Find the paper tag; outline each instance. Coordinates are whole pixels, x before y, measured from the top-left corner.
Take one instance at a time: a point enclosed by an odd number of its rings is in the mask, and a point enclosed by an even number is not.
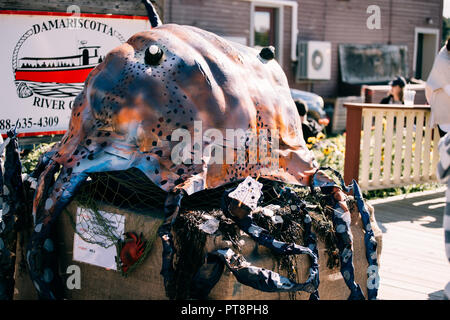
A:
[[[260,197],[263,185],[251,177],[249,175],[243,182],[239,184],[235,190],[229,194],[229,197],[235,199],[240,202],[241,202],[253,210],[257,209],[257,204]]]

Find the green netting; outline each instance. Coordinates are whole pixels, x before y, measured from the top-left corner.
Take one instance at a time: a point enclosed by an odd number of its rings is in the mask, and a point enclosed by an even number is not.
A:
[[[69,214],[70,221],[76,233],[85,241],[89,243],[98,245],[104,248],[108,248],[114,245],[122,239],[122,234],[118,233],[114,226],[118,225],[123,217],[115,214],[98,210],[96,201],[91,201],[90,205],[83,204],[80,210],[87,209],[78,214],[78,212],[75,219]]]
[[[125,276],[137,268],[148,255],[157,236],[157,225],[151,232],[152,236],[148,240],[143,257],[125,273],[120,266],[119,258],[123,243],[120,235],[112,232],[108,217],[103,216],[98,209],[100,203],[124,209],[140,214],[153,215],[155,211],[162,210],[167,193],[163,191],[152,182],[138,169],[131,169],[126,171],[101,173],[92,174],[90,178],[81,189],[75,199],[80,206],[91,209],[90,224],[97,225],[81,234],[75,227],[75,221],[72,221],[75,230],[86,242],[98,244],[104,247],[112,242],[116,245],[118,270]],[[240,251],[238,240],[239,236],[239,230],[233,221],[225,217],[221,210],[221,198],[225,190],[237,186],[239,181],[211,190],[205,190],[184,198],[182,202],[182,209],[174,227],[175,242],[177,249],[174,262],[176,272],[173,281],[169,286],[168,294],[173,298],[188,298],[192,277],[204,261],[206,235],[199,227],[205,215],[213,216],[220,221],[219,231],[225,239],[231,242],[234,248]],[[255,214],[255,223],[268,230],[277,239],[281,241],[303,244],[303,220],[290,213],[289,205],[280,201],[279,194],[281,183],[268,180],[260,179],[263,184],[263,194],[261,206],[274,205],[279,205],[278,214],[283,217],[283,224],[275,224],[265,216],[260,214]],[[330,269],[338,266],[339,262],[333,226],[330,215],[325,209],[321,196],[312,194],[308,188],[295,187],[296,192],[306,201],[313,223],[313,230],[325,244],[328,256],[327,264]],[[288,256],[276,256],[279,266],[290,279],[298,281],[298,268],[296,258]],[[104,238],[105,242],[98,241],[99,235]],[[290,297],[295,300],[296,294],[291,293]]]

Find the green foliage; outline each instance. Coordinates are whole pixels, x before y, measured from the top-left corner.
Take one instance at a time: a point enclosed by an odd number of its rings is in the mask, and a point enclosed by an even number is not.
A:
[[[55,142],[51,143],[43,143],[38,145],[30,152],[24,156],[21,160],[23,173],[27,173],[28,174],[32,172],[36,166],[38,162],[40,156],[51,148],[55,143]]]

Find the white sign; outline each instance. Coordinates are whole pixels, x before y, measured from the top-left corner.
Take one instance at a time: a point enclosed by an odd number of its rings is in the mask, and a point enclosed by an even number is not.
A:
[[[0,106],[0,133],[4,134],[8,130],[16,126],[17,132],[29,135],[46,132],[60,133],[68,128],[73,100],[83,88],[84,82],[90,71],[103,60],[109,51],[125,42],[135,33],[152,29],[146,17],[136,17],[89,14],[76,14],[14,11],[0,10],[0,30],[2,30],[2,44],[0,48],[0,85],[2,92],[2,98]]]
[[[116,260],[117,252],[115,244],[118,240],[123,238],[125,219],[124,215],[109,213],[102,211],[98,211],[98,215],[94,215],[94,211],[78,207],[76,219],[76,231],[74,237],[74,241],[73,260],[86,263],[113,270],[117,270],[117,265]],[[101,245],[94,243],[101,243]]]
[[[234,199],[244,204],[253,210],[257,209],[257,204],[260,197],[263,184],[252,178],[252,177],[248,176],[244,181],[240,183],[234,191],[229,194],[229,197]]]

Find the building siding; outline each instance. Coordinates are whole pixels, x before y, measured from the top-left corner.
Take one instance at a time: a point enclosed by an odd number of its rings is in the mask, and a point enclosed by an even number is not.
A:
[[[410,0],[298,0],[298,39],[305,40],[331,41],[332,45],[332,65],[331,80],[311,83],[296,83],[294,67],[290,54],[291,46],[291,7],[284,6],[283,43],[283,68],[292,87],[315,92],[325,97],[339,96],[339,65],[338,48],[339,44],[348,43],[366,44],[373,43],[389,43],[408,46],[408,55],[409,77],[413,76],[415,33],[416,27],[441,29],[443,0],[430,0],[426,1]],[[243,37],[248,45],[250,37],[251,2],[244,0],[157,0],[158,8],[165,23],[173,23],[191,25],[228,37]],[[26,0],[16,1],[0,0],[0,9],[55,11],[65,12],[69,5],[77,4],[83,13],[106,13],[145,16],[146,12],[140,1],[107,1],[85,0],[72,1],[64,0]],[[377,4],[381,10],[381,30],[369,30],[366,25],[369,15],[365,12],[370,4]],[[426,21],[427,16],[435,22],[429,26]]]
[[[339,44],[349,43],[362,44],[379,43],[403,45],[408,45],[408,55],[409,77],[413,76],[413,68],[415,33],[415,27],[424,27],[441,29],[443,0],[420,1],[416,0],[351,0],[347,1],[329,0],[298,0],[298,38],[302,40],[309,40],[330,41],[332,45],[332,61],[331,80],[311,83],[296,83],[294,66],[290,59],[291,37],[291,7],[284,6],[283,66],[291,86],[300,89],[313,91],[325,97],[334,97],[339,95],[339,63],[338,48]],[[236,36],[245,37],[249,44],[250,20],[250,2],[243,0],[238,1],[214,0],[166,0],[164,9],[166,21],[183,24],[195,25],[223,36]],[[368,5],[377,4],[381,10],[381,30],[369,30],[366,25],[369,16],[366,12]],[[427,25],[426,17],[431,17],[434,21],[433,25]],[[169,6],[173,7],[169,18]]]
[[[415,27],[441,28],[442,22],[442,12],[443,0],[422,1],[414,0],[398,0],[392,1],[392,18],[390,20],[391,0],[366,1],[368,0],[351,1],[321,0],[299,0],[299,39],[328,41],[332,42],[332,69],[330,81],[314,83],[313,91],[326,97],[333,97],[339,95],[338,89],[339,85],[339,76],[338,45],[345,43],[365,44],[374,43],[383,43],[388,44],[390,38],[392,44],[408,46],[408,55],[409,77],[413,76],[413,68],[415,33]],[[365,26],[369,15],[365,12],[370,4],[377,4],[381,10],[381,30],[370,30]],[[434,21],[434,25],[427,25],[426,17],[431,17]],[[302,89],[308,89],[307,85],[294,84],[293,86]]]
[[[105,14],[107,13],[121,15],[130,15],[145,16],[146,14],[145,8],[141,1],[129,0],[113,1],[115,0],[75,0],[77,1],[69,0],[17,0],[13,1],[9,0],[0,0],[0,9],[24,10],[37,11],[46,11],[65,12],[70,5],[76,5],[80,7],[81,13],[92,13]],[[164,2],[159,0],[157,1],[162,4]]]
[[[245,37],[248,45],[249,40],[250,24],[250,2],[245,1],[217,0],[166,0],[164,8],[164,22],[195,26],[217,34],[221,36],[238,37]]]

